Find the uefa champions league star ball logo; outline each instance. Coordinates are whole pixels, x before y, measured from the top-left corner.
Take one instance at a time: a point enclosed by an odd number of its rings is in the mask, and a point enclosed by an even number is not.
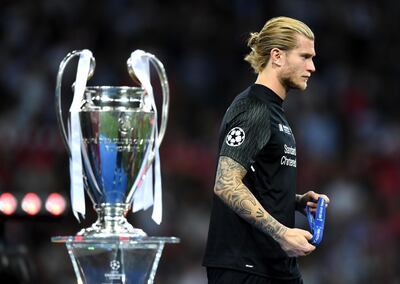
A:
[[[228,134],[226,138],[226,141],[227,145],[234,147],[241,145],[244,141],[245,139],[245,133],[243,129],[239,127],[234,127],[236,128],[231,129]]]
[[[112,260],[110,263],[110,268],[114,271],[118,270],[120,267],[120,262],[116,260]]]

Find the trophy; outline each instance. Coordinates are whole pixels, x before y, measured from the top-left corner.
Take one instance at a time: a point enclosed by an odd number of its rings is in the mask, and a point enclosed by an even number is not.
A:
[[[128,71],[132,79],[141,83],[141,87],[86,86],[86,81],[93,76],[96,61],[88,49],[69,53],[60,64],[56,88],[56,104],[57,116],[63,139],[70,156],[71,188],[72,207],[77,218],[79,213],[84,214],[84,189],[90,199],[98,216],[96,222],[88,228],[84,228],[74,236],[60,236],[51,238],[53,242],[66,244],[71,259],[78,283],[96,284],[127,283],[153,283],[154,277],[165,243],[178,243],[180,239],[173,237],[150,237],[141,229],[135,228],[127,221],[126,216],[132,207],[138,209],[145,209],[154,204],[153,218],[157,223],[161,223],[161,191],[158,150],[164,136],[167,122],[169,102],[169,87],[163,64],[153,55],[140,50],[133,52],[127,63]],[[79,61],[76,80],[73,85],[74,97],[70,110],[68,132],[64,126],[61,104],[61,87],[64,70],[69,61],[79,55]],[[161,121],[159,132],[157,113],[150,81],[149,62],[155,69],[160,79],[163,97]],[[153,178],[155,183],[153,200]],[[155,173],[153,177],[153,167],[155,163]]]

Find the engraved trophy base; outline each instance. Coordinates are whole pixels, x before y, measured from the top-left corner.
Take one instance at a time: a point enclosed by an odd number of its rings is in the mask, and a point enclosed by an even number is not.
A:
[[[77,279],[77,284],[149,284],[153,283],[155,275],[162,252],[165,243],[178,243],[180,239],[173,237],[129,237],[117,236],[97,238],[84,236],[69,236],[65,237],[53,237],[51,242],[60,243],[65,243],[69,253]]]

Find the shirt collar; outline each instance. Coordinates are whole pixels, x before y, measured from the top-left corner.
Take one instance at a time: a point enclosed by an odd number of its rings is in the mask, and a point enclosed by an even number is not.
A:
[[[253,84],[250,91],[254,96],[261,100],[265,102],[274,102],[282,106],[283,100],[283,99],[279,97],[276,93],[267,87],[263,85],[259,84]]]

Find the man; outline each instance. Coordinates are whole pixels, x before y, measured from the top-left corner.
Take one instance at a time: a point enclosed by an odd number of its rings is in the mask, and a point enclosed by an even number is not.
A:
[[[207,268],[208,283],[228,284],[241,283],[303,283],[297,264],[297,257],[308,255],[316,248],[308,242],[313,236],[307,231],[294,228],[295,210],[304,212],[306,204],[315,212],[318,197],[322,197],[329,203],[328,197],[310,191],[303,195],[296,195],[296,148],[293,134],[285,117],[282,104],[290,89],[306,90],[308,80],[315,69],[313,58],[315,54],[313,33],[308,26],[297,20],[286,17],[277,17],[268,21],[259,33],[252,33],[248,42],[251,52],[245,57],[258,75],[255,83],[237,96],[225,114],[220,131],[220,151],[214,191],[214,199],[204,264]]]

